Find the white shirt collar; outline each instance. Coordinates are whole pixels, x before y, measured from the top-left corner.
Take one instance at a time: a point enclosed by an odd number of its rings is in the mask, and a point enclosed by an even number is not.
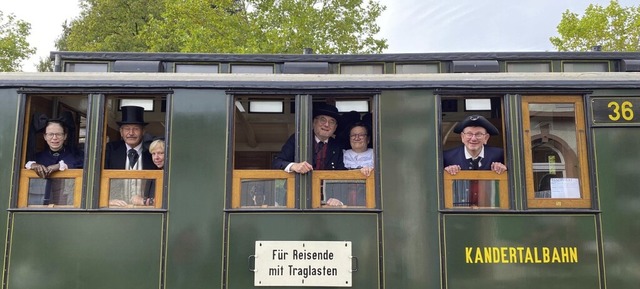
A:
[[[467,159],[473,158],[472,155],[468,152],[466,147],[464,147],[465,157]],[[483,145],[479,155],[478,156],[478,157],[482,157],[484,160],[484,145]]]

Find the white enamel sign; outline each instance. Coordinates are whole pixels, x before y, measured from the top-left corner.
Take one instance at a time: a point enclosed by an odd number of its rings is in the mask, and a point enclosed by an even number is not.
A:
[[[352,287],[352,270],[351,241],[256,241],[255,248],[254,286],[316,286],[339,287]]]

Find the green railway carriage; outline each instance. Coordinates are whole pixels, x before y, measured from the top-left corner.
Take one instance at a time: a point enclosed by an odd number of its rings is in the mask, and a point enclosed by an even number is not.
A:
[[[350,55],[241,55],[221,54],[52,52],[56,73],[0,73],[0,196],[3,254],[2,288],[266,288],[503,288],[634,288],[640,281],[640,246],[636,245],[640,228],[639,152],[640,136],[640,53],[585,52],[581,53],[454,53]],[[344,140],[348,114],[370,124],[375,161],[375,173],[366,178],[358,171],[316,171],[302,175],[271,169],[271,161],[288,137],[295,133],[297,161],[310,159],[312,105],[316,103],[334,103],[343,114],[335,138]],[[165,166],[160,170],[116,170],[104,168],[105,143],[119,139],[118,123],[124,105],[144,106],[145,140],[162,138],[166,141]],[[507,172],[465,171],[452,177],[443,170],[443,150],[462,145],[453,128],[471,113],[484,116],[501,131],[487,143],[504,149]],[[63,117],[69,127],[66,148],[82,151],[84,167],[57,172],[42,180],[24,165],[46,147],[41,128],[46,119]],[[153,183],[154,204],[115,206],[109,202],[121,181],[129,185]],[[323,201],[330,196],[347,200],[343,206],[331,207]],[[477,203],[469,204],[470,189],[481,195]]]

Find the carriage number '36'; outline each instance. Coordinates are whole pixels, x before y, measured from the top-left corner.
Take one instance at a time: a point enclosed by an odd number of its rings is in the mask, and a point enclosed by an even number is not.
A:
[[[608,103],[608,107],[612,109],[612,113],[608,115],[609,119],[613,121],[619,121],[621,117],[625,120],[629,121],[633,120],[634,116],[633,110],[632,109],[633,105],[630,101],[625,101],[620,104],[618,102],[612,101]]]

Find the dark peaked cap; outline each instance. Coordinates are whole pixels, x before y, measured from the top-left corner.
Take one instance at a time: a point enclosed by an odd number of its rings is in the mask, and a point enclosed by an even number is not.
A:
[[[320,115],[324,115],[329,116],[335,119],[337,122],[340,121],[341,117],[338,110],[335,106],[324,103],[319,103],[313,106],[313,118],[314,118]]]
[[[484,117],[479,115],[471,115],[466,118],[461,122],[454,128],[454,133],[460,134],[467,126],[481,127],[485,128],[487,132],[491,135],[498,135],[499,133],[498,129]]]
[[[127,124],[137,124],[145,126],[149,123],[144,122],[144,108],[137,106],[121,106],[122,116],[122,121],[116,123],[121,126]]]

